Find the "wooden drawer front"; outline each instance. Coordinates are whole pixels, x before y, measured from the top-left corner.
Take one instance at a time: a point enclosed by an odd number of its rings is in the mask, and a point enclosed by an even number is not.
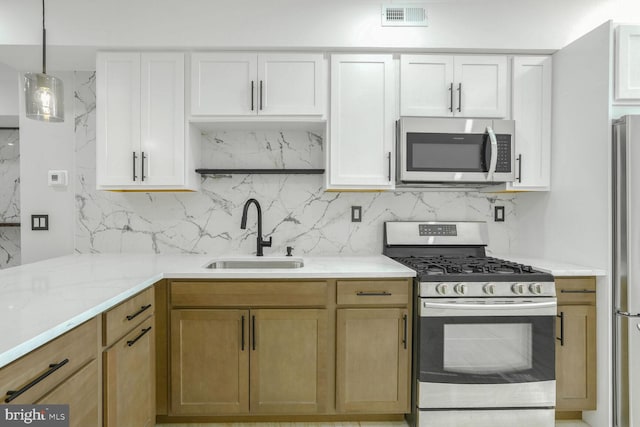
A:
[[[0,370],[0,403],[4,403],[9,396],[7,391],[27,390],[9,402],[16,404],[31,404],[55,387],[91,360],[97,358],[98,342],[97,319],[96,317],[28,354]],[[31,382],[37,382],[31,388],[27,387]],[[48,376],[44,375],[51,372]]]
[[[170,290],[171,305],[185,307],[282,307],[286,306],[307,307],[322,307],[327,305],[327,283],[323,281],[314,281],[296,282],[172,282]]]
[[[154,292],[153,288],[149,288],[115,307],[103,314],[103,345],[108,346],[126,334],[133,328],[148,317],[154,312]]]
[[[565,304],[595,304],[596,300],[596,281],[595,277],[559,277],[555,279],[558,305]]]
[[[337,281],[337,305],[408,305],[410,297],[410,291],[409,282],[404,281]]]

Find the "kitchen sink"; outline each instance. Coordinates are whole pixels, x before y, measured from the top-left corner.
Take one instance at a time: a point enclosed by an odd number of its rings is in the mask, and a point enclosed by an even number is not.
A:
[[[303,267],[304,263],[301,258],[287,259],[259,258],[254,259],[225,259],[215,260],[207,265],[206,268],[213,269],[294,269]]]

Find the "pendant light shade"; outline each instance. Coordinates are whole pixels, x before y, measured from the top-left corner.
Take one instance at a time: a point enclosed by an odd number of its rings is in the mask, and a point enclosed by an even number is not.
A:
[[[42,0],[42,13],[43,61],[43,69],[42,73],[25,73],[24,78],[25,105],[26,111],[26,117],[31,119],[50,122],[64,122],[64,89],[62,80],[56,77],[52,76],[46,74],[46,41],[45,18],[45,7],[44,0]]]

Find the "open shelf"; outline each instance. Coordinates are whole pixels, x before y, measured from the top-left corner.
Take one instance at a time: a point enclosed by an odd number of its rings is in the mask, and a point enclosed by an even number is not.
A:
[[[0,227],[19,227],[22,225],[19,223],[12,223],[0,222]]]
[[[325,171],[325,169],[196,169],[196,173],[203,174],[323,174]]]

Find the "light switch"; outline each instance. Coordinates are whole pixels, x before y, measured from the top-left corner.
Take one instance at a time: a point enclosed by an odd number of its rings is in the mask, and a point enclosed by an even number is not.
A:
[[[494,209],[494,221],[497,222],[504,222],[505,220],[505,210],[504,206],[495,206]]]
[[[35,231],[41,231],[48,230],[48,215],[31,215],[31,229]]]
[[[351,222],[361,222],[362,220],[362,207],[360,206],[352,206],[351,209]]]
[[[68,182],[68,175],[66,170],[49,170],[48,173],[48,186],[66,186]]]

